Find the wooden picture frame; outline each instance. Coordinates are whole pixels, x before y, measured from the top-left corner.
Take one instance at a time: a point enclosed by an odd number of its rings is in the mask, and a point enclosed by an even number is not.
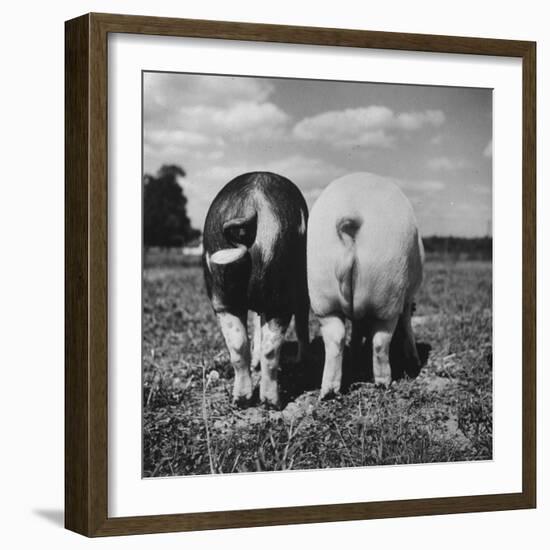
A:
[[[103,14],[88,14],[66,22],[65,31],[66,122],[65,147],[65,263],[66,343],[65,378],[65,527],[87,536],[101,536],[353,520],[532,508],[536,506],[536,119],[536,47],[535,42],[350,30]],[[517,493],[340,504],[132,517],[108,517],[108,511],[107,310],[108,287],[107,140],[107,37],[109,33],[121,33],[334,46],[514,57],[521,59],[523,75],[523,180],[522,184],[523,206],[523,266],[522,465],[522,491]]]

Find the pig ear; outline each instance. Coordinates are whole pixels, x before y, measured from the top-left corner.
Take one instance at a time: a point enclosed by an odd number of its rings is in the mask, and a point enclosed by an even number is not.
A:
[[[242,258],[247,252],[247,248],[243,246],[237,246],[239,247],[219,250],[213,254],[209,258],[210,262],[219,265],[223,265],[227,264],[232,263]]]
[[[248,216],[236,218],[226,221],[223,225],[223,235],[229,243],[235,246],[241,246],[243,245],[248,248],[254,243],[256,237],[257,221],[257,213],[255,211]]]

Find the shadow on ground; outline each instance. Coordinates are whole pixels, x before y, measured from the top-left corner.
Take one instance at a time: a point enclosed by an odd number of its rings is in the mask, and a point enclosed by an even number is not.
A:
[[[51,523],[60,527],[64,527],[64,511],[60,509],[37,509],[33,510],[34,515],[35,515],[44,519]]]
[[[318,335],[310,344],[305,361],[301,364],[293,363],[291,358],[296,357],[297,347],[297,342],[284,342],[282,350],[282,363],[279,380],[281,394],[282,408],[305,392],[320,389],[324,362],[324,346],[322,338]],[[344,351],[342,381],[342,392],[346,393],[354,382],[373,382],[372,353],[369,344],[364,344],[361,350],[359,357],[353,362],[350,346],[346,345]],[[398,380],[406,376],[410,378],[416,378],[426,364],[431,350],[430,344],[418,341],[416,345],[421,363],[420,367],[411,368],[397,343],[398,339],[394,339],[390,348],[390,362],[392,370],[392,380]]]

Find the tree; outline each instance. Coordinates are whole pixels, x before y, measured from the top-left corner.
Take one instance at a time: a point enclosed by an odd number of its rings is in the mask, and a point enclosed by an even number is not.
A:
[[[199,230],[192,228],[190,220],[187,214],[187,201],[182,188],[177,182],[178,176],[185,177],[185,172],[179,165],[162,165],[155,176],[145,174],[143,181],[144,189],[143,198],[144,246],[149,247],[153,246],[164,247],[171,247],[180,246],[196,238],[201,234]]]

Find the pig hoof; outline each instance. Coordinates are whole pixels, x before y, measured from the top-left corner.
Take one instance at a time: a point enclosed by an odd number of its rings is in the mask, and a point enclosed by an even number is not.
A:
[[[405,371],[408,376],[412,378],[416,378],[420,372],[422,368],[422,366],[420,362],[415,360],[406,366]]]
[[[268,392],[266,391],[260,391],[260,402],[265,408],[277,410],[280,409],[280,403],[279,394],[277,390]]]
[[[331,389],[324,390],[322,389],[319,396],[319,401],[325,401],[333,399],[338,397],[339,393],[339,391],[333,388],[329,388]]]
[[[234,397],[232,403],[233,407],[240,409],[243,409],[249,407],[251,403],[251,398],[246,396],[237,396],[239,397]]]
[[[261,402],[262,406],[267,410],[277,410],[275,411],[281,410],[281,407],[279,401],[273,401],[265,399],[264,398]]]
[[[263,378],[260,383],[260,401],[264,406],[269,407],[278,408],[280,403],[279,394],[278,384],[274,381],[265,381]]]

